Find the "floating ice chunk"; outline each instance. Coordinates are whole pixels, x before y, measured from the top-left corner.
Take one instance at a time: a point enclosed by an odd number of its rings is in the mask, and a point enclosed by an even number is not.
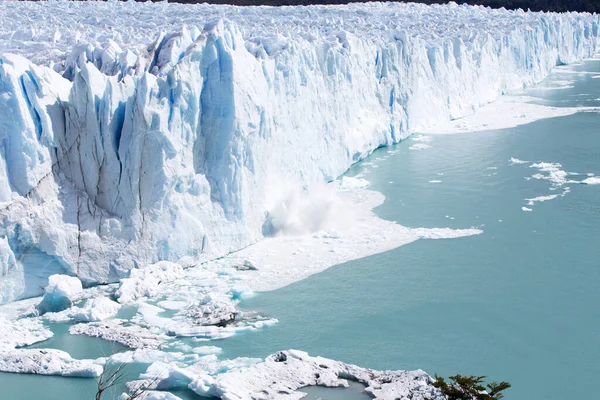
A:
[[[437,184],[438,183],[442,183],[442,181],[440,180],[430,180],[429,183]]]
[[[600,177],[590,177],[580,182],[583,184],[591,185],[600,184]]]
[[[58,312],[70,308],[73,304],[73,302],[80,299],[83,293],[83,290],[81,282],[78,278],[65,275],[53,275],[49,277],[49,283],[45,290],[45,291],[42,301],[38,304],[37,308],[40,314],[43,314],[47,312]]]
[[[530,212],[533,210],[530,208],[528,208],[524,206],[521,208],[523,210],[521,211]]]
[[[163,340],[160,336],[154,334],[142,327],[134,325],[127,325],[128,321],[118,319],[101,322],[93,322],[74,325],[69,328],[69,333],[76,335],[85,335],[93,337],[98,337],[108,341],[118,342],[132,349],[156,349],[162,344]]]
[[[0,371],[5,372],[37,374],[48,375],[57,375],[73,377],[98,377],[102,372],[102,366],[98,365],[92,360],[78,360],[74,359],[67,353],[63,351],[55,349],[17,349],[12,351],[0,352]]]
[[[541,179],[548,180],[552,182],[553,186],[560,186],[567,183],[567,179],[568,173],[562,169],[562,165],[558,163],[541,162],[530,165],[530,167],[546,173],[547,175],[540,174],[536,174],[532,175],[532,178],[537,179]]]
[[[115,354],[100,361],[115,365],[124,364],[151,364],[155,362],[165,362],[163,363],[178,362],[191,363],[196,362],[199,358],[199,356],[195,354],[185,354],[181,352],[175,352],[169,351],[169,352],[153,349],[136,349],[138,350],[121,352]]]
[[[534,198],[528,199],[524,199],[528,202],[527,205],[532,206],[537,202],[543,202],[552,200],[558,197],[560,195],[554,194],[553,195],[539,196]]]
[[[354,379],[367,385],[366,391],[371,393],[377,399],[408,398],[421,400],[425,398],[436,399],[444,399],[440,391],[432,386],[433,381],[424,371],[389,371],[385,372],[367,369],[319,357],[312,357],[302,351],[291,350],[279,352],[268,357],[263,362],[246,367],[234,369],[215,376],[200,374],[187,386],[199,395],[220,397],[230,399],[273,398],[301,398],[301,387],[318,385],[331,387],[348,386],[347,379]]]
[[[370,184],[367,180],[360,178],[359,178],[344,176],[341,180],[340,188],[343,189],[349,190],[356,189],[363,189],[369,186]]]
[[[431,136],[421,135],[415,135],[417,136],[412,136],[411,139],[413,141],[420,142],[429,143],[433,140]]]
[[[76,321],[83,322],[98,322],[115,316],[121,307],[119,303],[115,302],[104,296],[100,296],[100,297],[88,299],[83,309],[75,306],[69,315]]]
[[[512,158],[508,161],[512,164],[510,165],[521,164],[525,164],[529,163],[529,161],[521,160],[517,158],[511,157]]]
[[[122,279],[119,289],[115,293],[120,303],[124,304],[133,302],[141,298],[154,296],[161,292],[159,285],[164,283],[171,282],[184,276],[184,272],[182,266],[172,262],[162,261],[140,269],[132,269],[129,278]]]

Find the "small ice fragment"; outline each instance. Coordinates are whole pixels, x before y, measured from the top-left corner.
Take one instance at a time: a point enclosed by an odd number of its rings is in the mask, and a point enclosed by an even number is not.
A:
[[[508,161],[512,164],[510,165],[520,164],[524,164],[529,163],[529,161],[521,160],[517,158],[511,157],[512,158]]]
[[[600,184],[600,177],[590,177],[586,179],[580,182],[583,184],[591,185]]]
[[[56,274],[49,277],[49,284],[45,289],[45,293],[42,301],[38,304],[37,308],[40,314],[43,314],[47,312],[58,312],[71,307],[75,301],[79,300],[83,294],[83,290],[81,282],[78,278],[65,275]]]

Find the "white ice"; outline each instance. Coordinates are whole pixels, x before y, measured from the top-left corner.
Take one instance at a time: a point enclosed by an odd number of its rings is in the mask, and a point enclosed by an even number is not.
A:
[[[63,351],[54,349],[18,349],[10,351],[4,351],[0,352],[0,371],[7,372],[49,375],[57,375],[75,377],[98,377],[102,372],[102,366],[97,364],[92,360],[78,360],[74,359],[67,353]]]
[[[590,177],[585,179],[580,183],[591,185],[600,184],[600,177]]]
[[[536,104],[531,102],[536,98],[521,96],[511,96],[507,95],[502,97],[496,101],[479,109],[473,114],[464,118],[442,123],[421,131],[428,134],[451,134],[513,128],[519,126],[531,123],[543,119],[568,116],[581,112],[600,112],[600,107],[553,107]]]
[[[556,65],[570,63],[593,55],[598,50],[598,15],[531,13],[450,4],[429,6],[415,4],[381,3],[307,7],[263,8],[136,2],[0,2],[0,128],[4,133],[0,165],[0,302],[41,294],[50,274],[78,276],[85,285],[114,282],[159,261],[193,260],[203,262],[240,250],[273,233],[271,219],[295,193],[311,193],[314,187],[336,179],[354,163],[381,146],[390,145],[431,126],[468,115],[507,92],[542,81]],[[498,103],[527,114],[534,105]],[[369,253],[391,248],[387,237]],[[284,229],[298,227],[292,217]]]
[[[58,312],[71,307],[75,301],[81,299],[83,292],[83,288],[81,282],[78,278],[65,275],[51,275],[48,279],[48,284],[44,290],[44,295],[41,302],[38,304],[37,308],[40,314],[43,314],[47,312]]]

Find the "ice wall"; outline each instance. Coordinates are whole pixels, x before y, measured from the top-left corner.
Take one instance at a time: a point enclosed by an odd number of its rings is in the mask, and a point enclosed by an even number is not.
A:
[[[467,115],[505,92],[541,81],[557,65],[592,56],[598,48],[598,15],[581,14],[553,14],[513,12],[452,4],[444,6],[377,4],[329,7],[249,8],[130,3],[49,3],[43,10],[45,23],[24,32],[18,29],[0,35],[0,303],[41,293],[51,274],[77,275],[85,284],[108,282],[127,276],[130,269],[161,260],[189,262],[210,259],[245,247],[269,233],[268,214],[293,192],[336,177],[379,146],[390,145],[429,125]],[[82,22],[95,18],[96,36],[64,42],[53,22],[69,6],[79,10]],[[141,44],[110,29],[101,12],[112,12],[123,24],[139,25]],[[0,3],[2,23],[19,9],[14,4]],[[157,15],[152,29],[138,17],[153,11]],[[44,42],[41,53],[22,50],[35,45]],[[188,23],[194,18],[208,21],[199,28]],[[163,22],[177,16],[181,27]],[[89,37],[89,26],[74,27]],[[123,20],[133,10],[141,14]],[[156,40],[143,44],[153,33]],[[166,24],[172,31],[160,32]]]

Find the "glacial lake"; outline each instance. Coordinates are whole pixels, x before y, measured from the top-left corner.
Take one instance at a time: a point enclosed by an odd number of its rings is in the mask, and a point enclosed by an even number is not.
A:
[[[413,227],[482,228],[482,235],[449,240],[422,240],[389,252],[339,265],[282,289],[258,295],[241,303],[243,309],[258,310],[281,321],[276,325],[213,343],[223,349],[220,357],[263,357],[276,351],[291,348],[375,369],[420,369],[445,376],[457,373],[480,375],[513,383],[504,398],[557,400],[589,398],[600,371],[600,185],[566,183],[553,187],[552,180],[531,178],[540,172],[531,163],[560,163],[564,171],[580,173],[566,178],[579,182],[592,173],[600,176],[600,114],[596,112],[542,120],[515,128],[450,135],[431,135],[430,149],[410,150],[415,143],[411,138],[391,148],[380,149],[346,173],[351,176],[361,175],[387,197],[385,203],[375,210],[380,217]],[[525,90],[525,94],[541,98],[538,103],[557,107],[600,106],[600,60],[594,60],[556,74],[537,87]],[[0,384],[3,399],[93,399],[95,383],[92,379],[45,377],[1,373]],[[77,357],[98,357],[100,339],[63,337],[38,345],[65,349]],[[339,389],[312,389],[307,399],[333,399],[366,398],[355,385],[352,396]],[[529,205],[527,199],[555,194],[557,198]],[[510,163],[511,158],[530,161],[522,164]],[[565,79],[573,83],[552,90]],[[56,333],[66,330],[58,325]]]

